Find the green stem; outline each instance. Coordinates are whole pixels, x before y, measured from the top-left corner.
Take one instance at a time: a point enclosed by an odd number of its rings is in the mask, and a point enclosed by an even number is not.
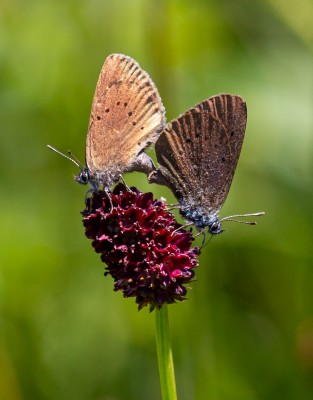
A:
[[[175,379],[174,369],[171,346],[169,331],[168,310],[167,304],[164,304],[160,310],[155,310],[156,322],[156,339],[158,360],[160,380],[162,397],[162,400],[177,400],[176,388]]]

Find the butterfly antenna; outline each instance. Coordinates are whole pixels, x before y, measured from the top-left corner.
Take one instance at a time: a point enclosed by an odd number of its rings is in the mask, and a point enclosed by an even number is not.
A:
[[[69,150],[69,155],[70,153],[71,157],[68,156],[59,151],[50,145],[47,145],[48,148],[53,151],[57,153],[62,156],[71,161],[81,170],[83,170],[82,164],[78,161],[76,157],[75,158]]]
[[[255,225],[258,223],[254,221],[244,221],[236,219],[236,218],[241,217],[261,216],[265,215],[265,212],[257,212],[259,213],[242,214],[234,215],[222,218],[219,222],[228,221],[236,222],[249,225]]]
[[[83,167],[83,166],[78,159],[71,151],[72,150],[68,150],[68,153],[72,159],[73,160],[75,160],[77,164],[77,166],[78,164],[81,170],[85,169]]]

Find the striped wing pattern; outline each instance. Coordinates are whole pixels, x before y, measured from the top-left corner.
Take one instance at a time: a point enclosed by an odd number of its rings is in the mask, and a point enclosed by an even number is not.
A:
[[[121,172],[131,171],[131,165],[135,160],[138,154],[145,149],[156,140],[165,124],[165,111],[157,89],[147,73],[140,68],[139,64],[130,57],[120,54],[112,54],[105,61],[100,74],[93,101],[87,137],[86,150],[86,163],[92,174],[98,173],[101,178],[101,171],[105,175],[109,169],[113,182]]]
[[[184,204],[189,204],[191,209],[199,209],[207,215],[212,215],[217,213],[223,205],[228,194],[239,157],[244,137],[247,117],[246,105],[241,97],[227,94],[221,94],[203,101],[167,125],[156,142],[156,152],[161,174],[179,201]]]

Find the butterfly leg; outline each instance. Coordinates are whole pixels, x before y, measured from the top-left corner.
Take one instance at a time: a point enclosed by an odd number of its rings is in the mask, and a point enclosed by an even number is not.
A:
[[[203,238],[202,243],[200,247],[200,249],[204,248],[206,240],[206,233],[204,229],[201,233],[202,235],[203,233]]]
[[[87,206],[88,194],[91,193],[92,193],[94,192],[94,188],[91,188],[87,190],[85,194],[85,204],[87,208]],[[90,205],[89,207],[91,210],[92,206],[91,202],[92,200],[92,196],[89,197],[90,201]]]
[[[88,195],[89,193],[93,193],[95,191],[94,188],[91,188],[87,190],[85,194],[85,202],[86,210],[88,209],[90,214],[92,207],[92,198],[93,200],[92,194],[89,198]],[[89,205],[88,202],[88,198],[89,200]]]
[[[120,173],[119,178],[119,180],[122,181],[122,182],[125,186],[127,190],[130,190],[129,186],[127,185],[122,175]]]
[[[168,204],[167,207],[167,209],[165,210],[170,211],[175,209],[179,209],[180,208],[180,204]]]
[[[104,190],[105,193],[109,201],[111,209],[110,210],[111,213],[113,209],[114,208],[110,194],[110,190],[109,189],[105,187]]]
[[[213,235],[212,233],[210,239],[206,242],[207,235],[206,234],[206,230],[205,228],[201,230],[198,234],[194,235],[194,238],[199,237],[197,236],[203,235],[203,239],[202,243],[200,247],[200,249],[204,248],[211,240],[213,236]]]
[[[173,236],[173,235],[183,229],[184,229],[189,226],[193,225],[193,222],[189,222],[185,224],[173,231],[171,235]]]
[[[204,229],[196,235],[193,237],[196,237],[202,234],[203,235],[203,239],[202,243],[200,247],[200,251],[202,249],[209,244],[212,239],[214,235],[212,233],[210,238],[207,242],[206,239],[207,237],[205,229]]]
[[[195,235],[194,234],[194,238],[199,237],[197,236],[203,235],[203,239],[202,244],[200,248],[203,248],[204,247],[205,239],[206,241],[206,236],[205,229],[202,229],[200,232]]]

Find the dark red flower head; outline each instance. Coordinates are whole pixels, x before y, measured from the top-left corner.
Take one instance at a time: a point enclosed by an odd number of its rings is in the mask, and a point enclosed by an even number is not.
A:
[[[149,304],[151,310],[159,308],[165,303],[172,303],[178,300],[184,300],[187,292],[185,285],[194,277],[194,270],[198,265],[199,248],[191,248],[192,235],[177,223],[173,214],[166,211],[163,201],[153,199],[152,193],[142,193],[134,188],[128,189],[122,184],[118,184],[110,195],[103,191],[93,192],[92,196],[87,200],[87,208],[82,212],[86,236],[93,240],[92,244],[96,252],[101,253],[101,260],[107,264],[105,275],[110,274],[115,280],[114,290],[121,290],[125,297],[136,297],[136,302],[140,309]]]

